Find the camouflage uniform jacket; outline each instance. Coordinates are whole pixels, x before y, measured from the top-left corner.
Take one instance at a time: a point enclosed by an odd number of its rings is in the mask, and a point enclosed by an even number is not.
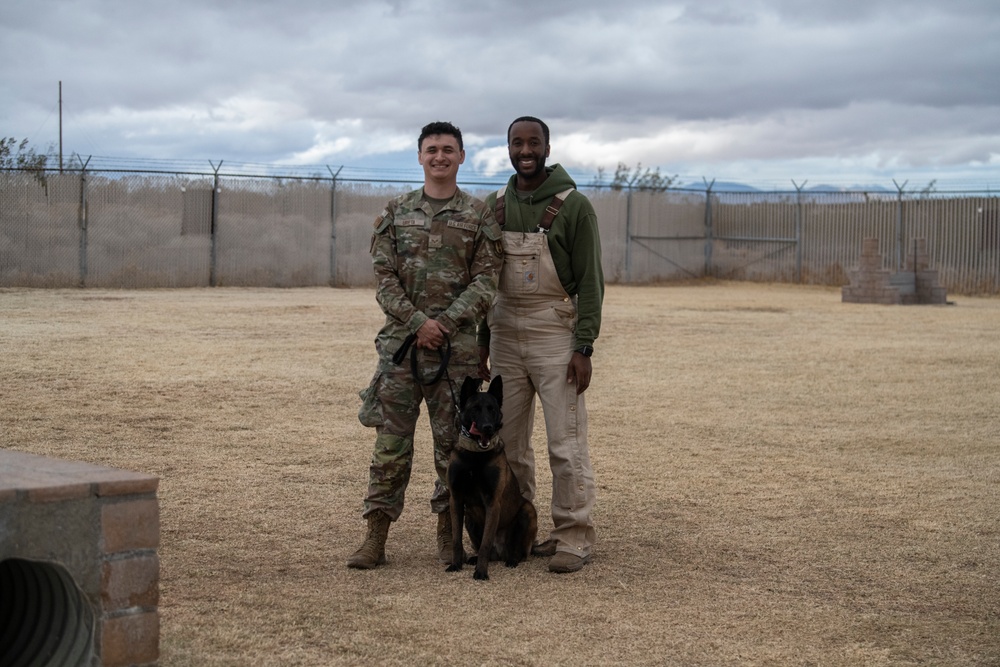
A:
[[[502,233],[485,203],[460,190],[435,215],[420,188],[392,200],[375,222],[371,250],[376,281],[376,299],[387,318],[376,339],[381,368],[392,365],[391,357],[410,333],[414,333],[428,319],[435,319],[451,332],[452,363],[475,365],[478,361],[475,330],[494,300],[502,257]]]

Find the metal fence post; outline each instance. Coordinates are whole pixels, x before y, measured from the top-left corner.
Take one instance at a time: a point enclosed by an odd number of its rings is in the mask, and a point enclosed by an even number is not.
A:
[[[711,198],[712,198],[712,187],[714,186],[715,178],[710,183],[703,176],[703,180],[706,184],[706,199],[705,222],[705,276],[711,276],[713,272],[712,266],[713,242],[713,224]]]
[[[796,203],[797,203],[796,211],[795,234],[796,256],[796,282],[802,283],[802,191],[808,181],[804,181],[801,185],[792,180],[793,185],[796,189],[797,193]]]
[[[211,205],[210,236],[210,268],[209,285],[213,287],[217,286],[217,247],[218,243],[217,238],[218,202],[221,191],[219,179],[219,171],[222,165],[221,159],[218,166],[209,161],[214,171],[214,175]]]
[[[329,166],[326,167],[332,176],[331,197],[331,207],[330,218],[331,222],[330,239],[329,283],[331,287],[336,286],[336,221],[337,215],[336,208],[337,186],[337,178],[344,165],[341,165],[335,174]]]
[[[82,164],[80,172],[80,198],[78,216],[79,240],[79,287],[85,287],[87,278],[88,270],[87,256],[88,252],[88,212],[87,189],[87,178],[86,169],[91,157],[88,157],[87,161]]]
[[[903,193],[908,180],[901,185],[899,185],[894,178],[892,182],[896,185],[898,193],[897,198],[897,208],[895,238],[895,250],[894,254],[895,260],[894,270],[898,272],[903,269],[902,259],[903,233]]]
[[[633,198],[633,189],[631,185],[627,185],[628,190],[626,200],[626,235],[625,262],[626,284],[632,283],[632,214],[633,208],[632,204]]]

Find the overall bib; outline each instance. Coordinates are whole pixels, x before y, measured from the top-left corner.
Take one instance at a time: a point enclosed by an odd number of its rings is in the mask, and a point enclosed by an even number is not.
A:
[[[545,234],[503,231],[503,242],[505,255],[496,302],[488,315],[491,337],[490,355],[492,375],[502,375],[504,384],[502,437],[505,443],[507,456],[525,498],[533,501],[535,495],[534,456],[530,438],[533,430],[536,392],[541,400],[553,483],[551,507],[554,526],[551,536],[559,541],[559,549],[582,557],[588,555],[597,538],[590,514],[597,496],[587,443],[587,419],[583,394],[576,395],[576,385],[566,382],[567,367],[574,350],[577,313],[575,301],[564,290],[555,268]]]

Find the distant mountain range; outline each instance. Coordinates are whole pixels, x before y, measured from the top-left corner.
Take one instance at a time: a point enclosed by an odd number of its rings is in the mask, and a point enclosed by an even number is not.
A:
[[[837,186],[825,184],[821,184],[801,189],[803,193],[822,193],[841,192],[845,193],[852,192],[887,193],[895,191],[880,185],[867,185],[859,184],[848,186]],[[794,187],[781,189],[777,188],[768,188],[764,189],[738,182],[728,181],[716,181],[711,183],[712,192],[748,192],[753,193],[782,191],[795,192]],[[684,184],[676,184],[670,189],[703,191],[707,191],[707,184],[703,182],[691,182]]]

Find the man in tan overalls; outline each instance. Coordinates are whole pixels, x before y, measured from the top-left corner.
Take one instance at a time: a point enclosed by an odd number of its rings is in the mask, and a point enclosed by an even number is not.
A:
[[[575,182],[559,164],[546,168],[545,161],[549,154],[549,128],[535,117],[520,117],[508,128],[508,150],[516,173],[500,191],[486,198],[503,230],[504,262],[496,301],[480,331],[480,373],[487,380],[490,374],[504,376],[504,425],[501,433],[511,465],[525,498],[535,499],[534,453],[531,444],[536,392],[542,405],[553,484],[551,509],[554,527],[549,539],[534,549],[535,555],[551,555],[549,571],[564,573],[579,571],[590,559],[596,536],[591,514],[597,496],[587,443],[587,416],[583,394],[591,382],[593,345],[599,333],[604,286],[597,218],[589,200],[575,189]]]

